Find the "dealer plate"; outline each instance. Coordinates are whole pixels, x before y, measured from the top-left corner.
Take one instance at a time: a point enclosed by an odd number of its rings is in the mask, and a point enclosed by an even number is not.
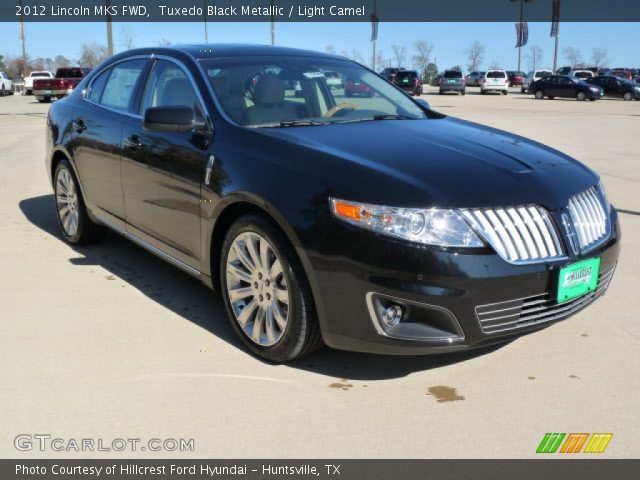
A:
[[[52,90],[45,90],[45,94],[51,94],[52,92]]]
[[[557,303],[562,303],[582,296],[596,290],[597,286],[601,260],[600,258],[592,258],[565,267],[560,270],[559,275],[557,298]]]

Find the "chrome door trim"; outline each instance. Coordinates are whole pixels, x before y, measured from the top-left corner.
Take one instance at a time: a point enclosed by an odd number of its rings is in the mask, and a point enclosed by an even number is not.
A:
[[[188,265],[174,257],[154,246],[141,239],[135,235],[107,220],[99,214],[92,212],[93,215],[97,221],[128,239],[176,267],[193,276],[201,278],[202,273],[198,270]]]

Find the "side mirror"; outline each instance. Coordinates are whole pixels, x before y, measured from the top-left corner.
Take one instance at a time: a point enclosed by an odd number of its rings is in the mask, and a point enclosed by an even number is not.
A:
[[[427,101],[421,98],[419,99],[415,99],[416,102],[423,107],[429,110],[431,110],[430,105]]]
[[[165,107],[151,107],[146,109],[144,113],[143,125],[143,129],[147,131],[166,132],[187,132],[193,130],[197,127],[195,117],[195,113],[193,109],[185,106],[167,106]]]

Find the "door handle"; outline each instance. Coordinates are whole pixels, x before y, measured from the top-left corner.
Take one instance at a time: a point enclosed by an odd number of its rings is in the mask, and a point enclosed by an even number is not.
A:
[[[80,133],[88,128],[87,127],[85,123],[82,119],[78,119],[72,122],[72,124],[73,129],[74,129],[79,133]]]
[[[123,145],[132,150],[135,150],[144,146],[142,142],[140,142],[138,135],[133,135],[123,140]]]

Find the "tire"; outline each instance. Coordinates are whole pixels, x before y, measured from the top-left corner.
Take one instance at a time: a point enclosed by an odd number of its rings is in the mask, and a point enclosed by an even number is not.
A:
[[[4,84],[3,84],[1,85],[0,86],[0,96],[4,97],[5,95],[6,97],[6,92],[4,86]]]
[[[503,95],[508,95],[509,91],[508,93],[508,90],[504,90],[503,93]]]
[[[445,93],[441,90],[439,90],[439,95],[443,95]]]
[[[524,86],[522,86],[521,89],[521,94],[527,93],[526,92]]]
[[[463,90],[460,92],[462,96],[466,95],[466,90]]]
[[[534,93],[534,97],[539,100],[540,100],[544,99],[545,95],[543,90],[536,90]]]
[[[54,190],[54,199],[59,227],[65,240],[69,243],[75,245],[82,245],[94,243],[101,239],[106,231],[104,227],[95,223],[89,218],[84,200],[77,179],[69,162],[66,158],[60,162],[55,171],[53,180]]]
[[[38,102],[41,103],[51,103],[51,97],[45,97],[42,99],[38,99]]]
[[[263,216],[251,214],[241,217],[232,224],[227,233],[222,248],[219,274],[225,306],[233,328],[246,346],[255,355],[271,362],[284,363],[312,353],[323,345],[309,284],[300,260],[282,232]],[[262,260],[265,252],[267,260]],[[250,312],[243,317],[243,312]]]
[[[483,89],[481,89],[481,95],[486,95],[486,91]]]
[[[633,99],[633,94],[630,92],[625,92],[623,96],[623,100],[628,101],[632,101]]]
[[[579,101],[585,101],[587,98],[586,94],[583,92],[578,92],[576,95],[576,100]]]
[[[549,101],[550,100],[552,100],[556,97],[554,96],[548,96]]]

